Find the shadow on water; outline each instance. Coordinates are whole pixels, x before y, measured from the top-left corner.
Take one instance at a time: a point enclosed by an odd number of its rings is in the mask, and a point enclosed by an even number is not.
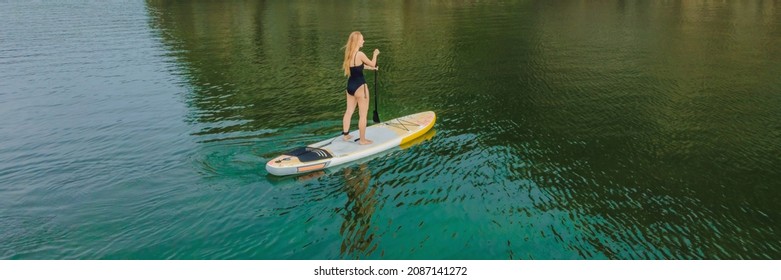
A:
[[[352,166],[345,168],[343,174],[345,184],[343,190],[347,197],[347,201],[340,213],[344,220],[340,228],[339,232],[342,237],[342,242],[340,248],[340,257],[359,259],[373,254],[378,245],[374,241],[376,228],[373,228],[372,222],[372,218],[377,206],[377,185],[371,185],[371,171],[366,163],[362,163],[357,166]]]

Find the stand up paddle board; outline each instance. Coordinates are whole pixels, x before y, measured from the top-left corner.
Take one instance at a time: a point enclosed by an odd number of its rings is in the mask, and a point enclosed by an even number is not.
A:
[[[366,137],[374,142],[364,146],[358,143],[359,131],[354,131],[350,133],[352,139],[346,140],[341,136],[291,150],[269,161],[266,165],[266,169],[270,174],[281,176],[306,173],[335,166],[353,161],[376,154],[389,149],[409,142],[425,134],[434,126],[436,119],[435,112],[427,111],[394,119],[370,126],[366,128]]]

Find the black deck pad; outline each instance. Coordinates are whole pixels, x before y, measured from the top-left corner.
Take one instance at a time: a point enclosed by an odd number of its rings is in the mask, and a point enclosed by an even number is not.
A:
[[[325,159],[332,158],[332,155],[327,151],[322,149],[307,147],[300,147],[287,152],[283,154],[285,155],[294,156],[298,157],[299,161],[304,162],[308,162],[320,160]]]

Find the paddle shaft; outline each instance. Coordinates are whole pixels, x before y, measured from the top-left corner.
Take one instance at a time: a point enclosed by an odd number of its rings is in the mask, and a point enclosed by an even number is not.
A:
[[[373,120],[376,124],[377,123],[381,122],[379,117],[378,110],[378,97],[377,82],[379,70],[375,69],[374,81],[375,101],[375,105],[373,113]],[[374,66],[377,67],[377,65]]]

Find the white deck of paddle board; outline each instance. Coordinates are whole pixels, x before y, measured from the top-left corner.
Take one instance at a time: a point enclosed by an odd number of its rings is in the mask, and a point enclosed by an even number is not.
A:
[[[382,145],[386,142],[394,140],[398,141],[400,136],[384,125],[379,125],[377,126],[367,127],[366,134],[367,138],[374,143],[366,145],[361,145],[355,140],[359,138],[358,130],[350,133],[352,138],[345,141],[341,136],[335,139],[331,144],[321,147],[330,151],[334,157],[342,157],[361,151],[370,149]],[[317,143],[310,146],[317,147],[323,143]]]

